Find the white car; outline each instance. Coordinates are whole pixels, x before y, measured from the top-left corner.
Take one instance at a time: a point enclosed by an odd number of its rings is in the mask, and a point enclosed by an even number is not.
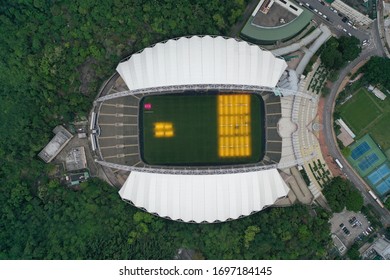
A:
[[[318,10],[316,9],[313,10],[316,12],[318,12]]]
[[[348,32],[347,31],[344,27],[343,30],[344,32]]]
[[[348,32],[348,34],[351,38],[352,34]]]
[[[323,14],[320,12],[317,13],[322,16]]]

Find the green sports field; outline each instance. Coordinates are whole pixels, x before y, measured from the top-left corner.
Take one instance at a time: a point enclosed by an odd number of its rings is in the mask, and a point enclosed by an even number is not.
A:
[[[344,120],[351,128],[357,135],[372,122],[377,118],[380,113],[379,109],[369,96],[365,89],[361,89],[355,93],[351,99],[344,104],[341,108],[341,115]]]
[[[242,163],[254,163],[260,161],[263,157],[263,131],[264,127],[263,112],[263,101],[261,97],[253,94],[250,95],[250,122],[251,156],[223,157],[220,156],[218,150],[219,141],[218,130],[218,105],[217,94],[206,93],[202,94],[197,93],[195,94],[186,93],[177,95],[160,95],[144,97],[140,103],[140,119],[139,124],[141,132],[141,153],[143,161],[148,164],[155,165],[188,165],[193,166],[222,165]],[[145,106],[151,106],[147,110]],[[163,128],[157,129],[158,125]],[[165,136],[158,137],[160,134]]]
[[[384,101],[380,100],[364,88],[360,88],[353,96],[353,97],[340,107],[340,113],[342,118],[357,136],[359,138],[368,133],[372,136],[377,143],[385,150],[390,148],[390,98],[386,98]]]

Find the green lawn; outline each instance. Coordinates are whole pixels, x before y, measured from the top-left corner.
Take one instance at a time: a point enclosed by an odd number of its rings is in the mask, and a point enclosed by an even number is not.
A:
[[[369,96],[367,91],[362,88],[354,94],[352,98],[340,108],[341,115],[343,119],[353,131],[356,135],[360,135],[362,131],[382,113],[375,103]]]
[[[369,133],[383,150],[386,150],[390,148],[390,96],[383,101],[379,99],[365,89],[361,87],[348,102],[340,107],[340,112],[343,119],[350,127],[357,136],[359,138],[368,133]]]
[[[217,95],[213,94],[198,94],[174,95],[162,95],[145,97],[141,102],[140,117],[140,125],[142,133],[141,152],[144,161],[149,164],[158,165],[213,165],[241,163],[252,163],[260,161],[263,156],[262,134],[263,134],[262,122],[263,108],[263,101],[258,95],[251,95],[251,115],[252,157],[222,158],[218,157],[217,112]],[[154,135],[154,122],[172,122],[174,130],[174,137],[168,138],[156,138]],[[150,103],[153,108],[149,111],[144,109],[145,103]]]
[[[390,112],[386,112],[388,113],[383,113],[382,117],[379,121],[375,123],[371,129],[371,134],[375,140],[380,146],[381,148],[385,150],[390,148]]]

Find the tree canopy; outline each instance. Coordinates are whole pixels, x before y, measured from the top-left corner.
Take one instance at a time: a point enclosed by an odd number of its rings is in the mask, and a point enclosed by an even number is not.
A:
[[[370,84],[376,85],[380,84],[387,89],[390,89],[390,58],[378,57],[374,56],[376,57],[371,57],[369,61],[362,67],[362,71],[364,74],[363,79],[368,83],[372,83]]]
[[[351,61],[358,57],[361,51],[361,48],[359,39],[354,36],[350,37],[343,36],[338,39],[339,44],[338,49],[341,53],[344,61]]]
[[[390,210],[390,198],[387,198],[384,204],[387,209]]]
[[[338,39],[332,36],[325,44],[321,52],[321,60],[325,67],[332,70],[337,70],[344,66],[347,61],[351,61],[358,57],[361,51],[360,42],[356,37],[349,37],[343,36]]]
[[[346,206],[347,210],[358,212],[356,211],[360,211],[363,205],[363,198],[360,193],[353,186],[351,182],[340,177],[334,177],[324,188],[323,192],[331,208],[335,212],[341,212]]]
[[[0,239],[0,259],[172,259],[179,248],[190,248],[198,250],[208,259],[321,259],[327,257],[327,248],[331,241],[329,235],[328,213],[316,208],[316,216],[309,215],[305,206],[269,209],[252,216],[232,222],[216,224],[187,224],[162,219],[141,211],[121,201],[116,190],[97,178],[83,183],[79,191],[68,190],[54,180],[39,184],[34,192],[29,192],[25,185],[14,185],[12,189],[8,188],[7,196],[2,195],[2,213]]]

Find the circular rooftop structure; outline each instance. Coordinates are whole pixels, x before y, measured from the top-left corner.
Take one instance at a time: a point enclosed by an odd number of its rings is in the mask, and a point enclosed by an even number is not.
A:
[[[249,43],[230,38],[205,36],[194,36],[168,40],[145,49],[123,60],[117,67],[117,80],[123,84],[123,88],[100,97],[95,102],[96,106],[91,119],[92,145],[96,152],[99,163],[112,168],[131,171],[119,193],[122,199],[144,210],[159,216],[179,221],[200,223],[220,222],[238,218],[261,210],[287,195],[289,189],[276,168],[282,157],[282,139],[278,130],[278,123],[282,116],[281,99],[272,92],[287,66],[284,60]]]
[[[250,17],[241,31],[241,37],[255,43],[266,45],[274,44],[277,42],[284,42],[298,35],[304,28],[308,26],[312,18],[312,13],[303,6],[299,5],[295,2],[290,0],[260,0]]]

